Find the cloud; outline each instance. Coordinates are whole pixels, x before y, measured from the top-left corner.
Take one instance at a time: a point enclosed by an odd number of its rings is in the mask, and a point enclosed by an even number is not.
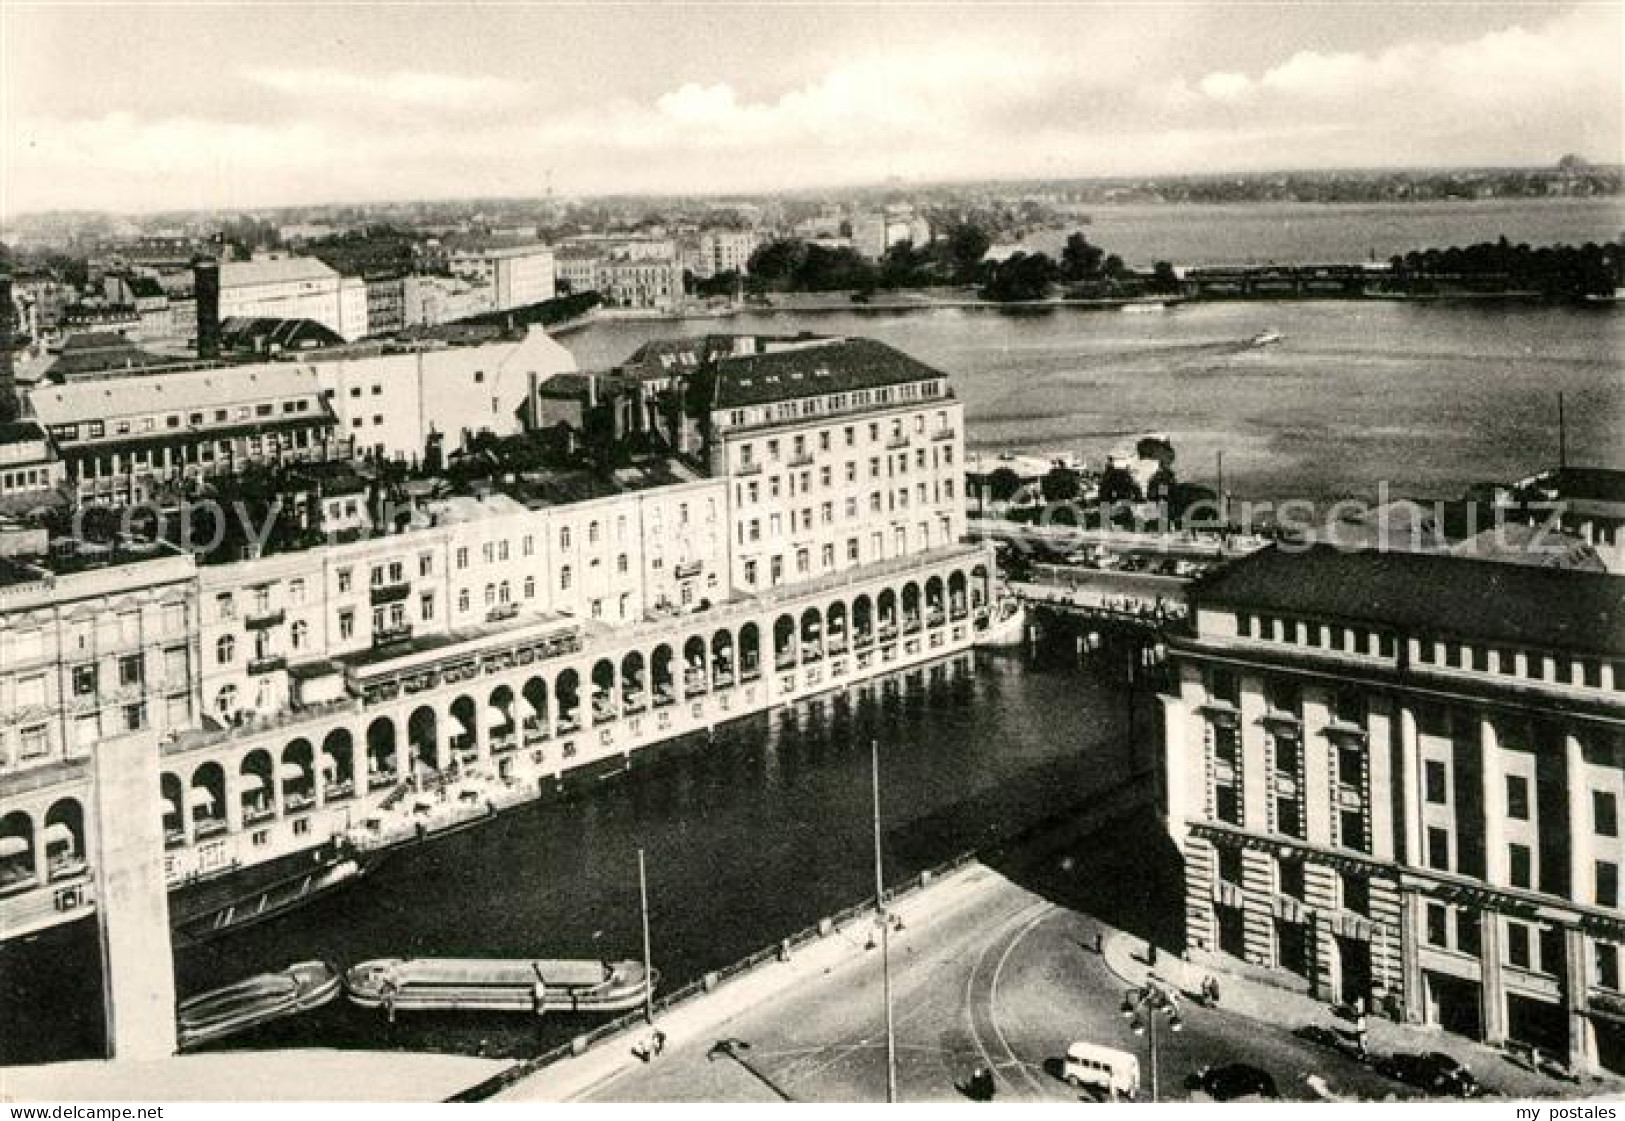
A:
[[[309,69],[252,68],[243,74],[251,83],[295,100],[331,103],[337,98],[347,109],[390,108],[451,111],[508,109],[521,104],[531,91],[526,83],[501,78],[404,71],[381,74],[358,74],[334,70]]]

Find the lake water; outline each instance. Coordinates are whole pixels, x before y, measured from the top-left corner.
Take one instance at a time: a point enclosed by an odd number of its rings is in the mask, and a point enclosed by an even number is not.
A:
[[[602,322],[563,338],[584,369],[621,361],[646,339],[719,331],[868,335],[948,372],[965,407],[968,451],[1075,450],[1093,462],[1137,432],[1166,431],[1176,445],[1180,477],[1210,484],[1222,450],[1227,489],[1239,496],[1266,499],[1370,497],[1385,480],[1394,494],[1453,498],[1474,481],[1516,479],[1557,462],[1557,395],[1565,393],[1571,462],[1625,467],[1625,316],[1618,308],[1371,301],[1298,301],[1259,303],[1193,303],[1157,310],[991,309],[743,314],[720,320]],[[1254,349],[1245,340],[1267,327],[1284,334],[1278,345]]]

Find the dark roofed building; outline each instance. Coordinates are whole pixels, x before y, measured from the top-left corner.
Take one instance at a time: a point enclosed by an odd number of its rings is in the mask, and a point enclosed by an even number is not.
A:
[[[1273,546],[1223,566],[1193,585],[1189,593],[1197,607],[1217,606],[1317,621],[1344,620],[1404,634],[1450,635],[1493,643],[1525,644],[1551,649],[1625,655],[1625,578],[1602,573],[1535,567],[1430,553],[1343,550],[1321,544],[1300,552]]]
[[[869,338],[807,340],[745,357],[726,357],[716,363],[713,410],[732,410],[802,398],[835,394],[870,392],[919,383],[946,382],[947,375],[885,344]]]

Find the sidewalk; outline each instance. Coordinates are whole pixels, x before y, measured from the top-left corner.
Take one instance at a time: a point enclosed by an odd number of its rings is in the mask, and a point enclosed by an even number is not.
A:
[[[1349,1023],[1339,1019],[1328,1005],[1303,994],[1262,983],[1211,964],[1198,964],[1159,949],[1154,970],[1147,964],[1145,940],[1114,930],[1104,940],[1102,956],[1107,969],[1128,987],[1142,986],[1151,976],[1178,990],[1187,1002],[1200,992],[1202,979],[1211,975],[1218,983],[1220,992],[1218,1012],[1292,1030],[1309,1025],[1347,1030]],[[1625,1092],[1625,1083],[1617,1079],[1589,1077],[1577,1086],[1517,1067],[1499,1049],[1432,1027],[1396,1023],[1379,1015],[1368,1016],[1368,1047],[1373,1054],[1401,1051],[1437,1051],[1447,1053],[1468,1066],[1489,1088],[1521,1098],[1615,1096]]]

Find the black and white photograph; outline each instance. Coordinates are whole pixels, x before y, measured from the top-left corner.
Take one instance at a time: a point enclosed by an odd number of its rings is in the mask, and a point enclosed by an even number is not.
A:
[[[10,1118],[198,1121],[279,1106],[357,1111],[613,1103],[622,1114],[719,1104],[811,1103],[826,1114],[891,1105],[1356,1104],[1363,1112],[1449,1102],[1507,1119],[1618,1118],[1625,1070],[1625,0],[1137,0],[704,2],[495,0],[0,0],[0,1105]]]

